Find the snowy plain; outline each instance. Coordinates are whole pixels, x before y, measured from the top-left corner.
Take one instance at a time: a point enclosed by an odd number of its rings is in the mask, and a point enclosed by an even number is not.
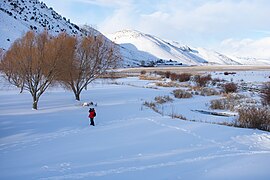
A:
[[[1,79],[0,94],[0,179],[253,179],[269,179],[270,143],[270,133],[258,130],[236,128],[207,123],[193,122],[173,119],[165,114],[163,116],[142,105],[144,101],[152,101],[156,96],[169,95],[174,88],[151,88],[153,82],[142,80],[135,77],[113,80],[99,80],[88,86],[88,90],[82,92],[82,102],[75,101],[72,93],[57,87],[52,88],[41,97],[38,111],[31,110],[31,97],[26,91],[19,95],[19,90],[11,87]],[[226,117],[212,116],[190,111],[197,108],[206,108],[206,103],[215,97],[203,97],[197,96],[187,100],[175,100],[174,104],[169,104],[166,111],[170,111],[173,105],[174,110],[191,119],[226,121],[233,117]],[[252,77],[260,83],[268,80],[269,72],[245,72],[226,78],[246,81]],[[88,125],[88,107],[82,107],[82,103],[91,101],[97,104],[97,114],[95,127]],[[224,75],[216,73],[215,77]]]

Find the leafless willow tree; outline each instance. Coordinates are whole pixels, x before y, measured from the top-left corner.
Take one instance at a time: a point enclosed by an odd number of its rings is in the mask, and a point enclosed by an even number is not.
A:
[[[121,58],[120,58],[118,49],[116,45],[101,35],[95,35],[91,33],[87,36],[77,40],[74,53],[72,57],[65,59],[65,68],[62,68],[62,75],[60,78],[61,83],[67,88],[72,90],[75,96],[76,100],[80,101],[80,95],[83,89],[94,80],[99,77],[103,74],[108,70],[116,67]]]
[[[3,59],[4,55],[4,51],[1,47],[0,50],[0,64]],[[0,65],[0,73],[2,71],[2,67]]]
[[[85,37],[75,37],[64,34],[60,34],[55,37],[51,36],[46,32],[35,34],[34,32],[30,31],[21,38],[15,41],[8,51],[6,53],[0,52],[1,61],[0,64],[0,70],[8,81],[19,88],[23,92],[24,90],[29,91],[33,99],[33,109],[37,109],[39,100],[42,94],[56,81],[61,82],[66,88],[71,89],[74,93],[76,100],[80,100],[80,95],[83,89],[90,83],[108,70],[117,66],[120,59],[119,53],[116,45],[101,35],[97,35],[92,33]]]
[[[54,81],[58,75],[62,63],[61,62],[68,54],[63,53],[63,49],[67,49],[68,47],[65,41],[65,35],[60,35],[54,38],[45,32],[38,34],[30,31],[21,38],[15,41],[8,51],[4,55],[2,60],[0,63],[1,70],[8,81],[12,84],[20,88],[22,93],[23,90],[29,91],[32,96],[33,100],[33,109],[37,109],[39,100],[41,96],[46,90]]]
[[[0,49],[0,60],[2,60],[4,53],[4,51],[1,47]]]

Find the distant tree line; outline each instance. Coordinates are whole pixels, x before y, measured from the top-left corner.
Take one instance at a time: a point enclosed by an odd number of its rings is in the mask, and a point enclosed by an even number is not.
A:
[[[25,90],[29,92],[32,96],[33,102],[33,109],[37,109],[39,100],[41,96],[49,87],[55,83],[59,83],[74,93],[76,100],[80,100],[80,95],[83,89],[94,80],[102,75],[109,69],[117,67],[118,64],[121,58],[117,46],[113,43],[109,41],[102,35],[94,35],[94,33],[89,33],[89,35],[84,37],[77,37],[62,33],[56,36],[52,36],[45,31],[38,34],[32,31],[28,31],[23,37],[16,40],[7,52],[0,51],[0,70],[4,75],[5,79],[12,84],[19,88],[21,92]]]

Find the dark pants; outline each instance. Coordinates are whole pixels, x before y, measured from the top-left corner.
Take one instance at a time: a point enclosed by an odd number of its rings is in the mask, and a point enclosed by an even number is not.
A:
[[[94,119],[95,118],[90,118],[91,124],[89,124],[95,126]]]

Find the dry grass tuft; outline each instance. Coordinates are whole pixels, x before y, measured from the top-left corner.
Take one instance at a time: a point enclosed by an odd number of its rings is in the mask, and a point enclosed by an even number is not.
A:
[[[162,78],[161,77],[153,76],[148,76],[144,74],[143,74],[139,76],[139,79],[142,80],[162,80]]]
[[[255,107],[246,107],[238,110],[239,116],[238,120],[237,118],[237,123],[240,127],[249,128],[256,128],[261,130],[270,131],[270,109],[266,107],[261,108]]]
[[[212,79],[210,74],[206,75],[196,75],[193,77],[193,81],[198,85],[196,86],[205,87],[209,82],[210,84],[210,82]]]
[[[261,92],[262,104],[266,106],[269,105],[270,105],[270,82],[268,82],[262,87]]]
[[[156,84],[155,82],[156,86],[165,87],[177,87],[181,86],[177,83],[173,82],[156,82]]]
[[[156,103],[161,104],[167,103],[168,102],[172,102],[173,100],[171,97],[167,96],[159,96],[155,97],[155,99]]]
[[[209,96],[218,95],[222,94],[220,92],[212,88],[208,88],[204,87],[206,88],[201,88],[200,95],[205,96]]]
[[[193,95],[189,92],[181,89],[177,89],[172,92],[176,99],[177,98],[191,98],[192,96]]]
[[[235,83],[231,82],[232,83],[228,83],[224,84],[223,88],[226,93],[233,93],[237,91],[237,85]]]

